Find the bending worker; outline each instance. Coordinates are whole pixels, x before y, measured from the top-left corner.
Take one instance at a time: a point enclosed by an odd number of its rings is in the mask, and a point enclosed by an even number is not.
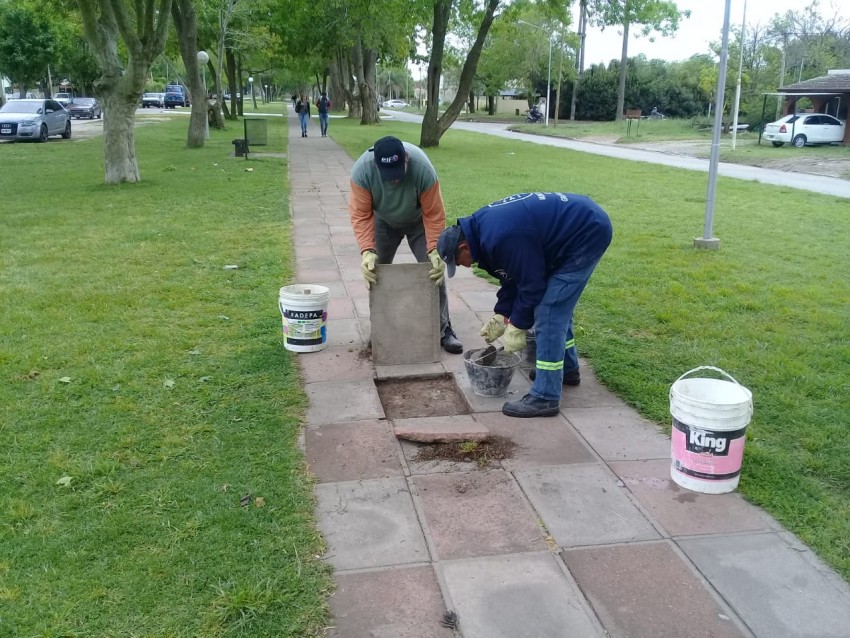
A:
[[[388,136],[380,139],[359,157],[352,168],[349,210],[353,230],[361,252],[361,268],[367,287],[378,284],[375,264],[391,264],[401,241],[405,237],[418,262],[431,262],[430,277],[439,288],[440,318],[440,342],[445,351],[455,354],[461,354],[464,348],[454,332],[450,322],[445,282],[445,266],[436,249],[438,237],[445,226],[445,210],[435,169],[423,151],[413,145]]]
[[[612,240],[612,227],[608,214],[587,196],[563,193],[520,193],[489,204],[443,231],[438,241],[438,252],[446,263],[448,277],[454,276],[456,265],[470,267],[473,262],[500,281],[494,315],[482,328],[480,333],[489,343],[502,336],[505,352],[519,352],[525,348],[527,331],[534,327],[536,339],[536,368],[530,393],[518,400],[504,403],[502,410],[505,415],[513,417],[553,416],[559,414],[562,384],[579,385],[579,365],[573,330],[573,310],[592,273]]]

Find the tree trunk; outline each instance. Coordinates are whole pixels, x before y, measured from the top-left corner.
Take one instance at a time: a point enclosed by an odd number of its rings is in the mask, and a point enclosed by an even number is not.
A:
[[[375,67],[377,59],[377,52],[372,49],[364,48],[358,37],[358,42],[355,46],[354,55],[360,100],[361,115],[360,120],[361,125],[377,124],[381,121],[378,114],[377,97],[375,89],[376,75]]]
[[[126,182],[134,183],[141,181],[141,177],[135,155],[134,121],[137,102],[136,96],[105,94],[104,99],[103,122],[103,132],[105,156],[105,183],[110,184],[116,184]]]
[[[487,96],[488,114],[491,116],[495,114],[496,110],[495,100],[495,96]]]
[[[232,48],[227,47],[225,55],[226,57],[226,72],[230,95],[231,95],[229,113],[224,114],[226,118],[232,120],[237,120],[237,105],[239,98],[237,94],[241,94],[241,89],[237,81],[235,56]],[[221,106],[226,107],[225,102]]]
[[[470,90],[468,97],[468,103],[469,113],[471,114],[475,112],[475,98],[474,91]]]
[[[436,0],[434,10],[434,19],[432,31],[432,54],[429,62],[427,83],[428,91],[428,104],[423,119],[420,137],[420,146],[425,148],[438,146],[440,138],[456,120],[464,104],[467,95],[471,90],[481,52],[500,0],[487,0],[484,14],[475,41],[470,49],[462,68],[457,92],[454,99],[442,116],[438,118],[439,106],[439,88],[445,42],[452,5],[451,0]]]
[[[576,58],[576,76],[573,83],[570,107],[570,120],[575,120],[577,94],[579,82],[583,74],[586,33],[586,23],[587,19],[586,12],[586,0],[582,0],[580,7],[579,23],[578,27],[579,31],[579,49]]]
[[[191,98],[191,112],[187,136],[187,147],[192,148],[204,147],[208,113],[207,115],[208,104],[206,88],[203,84],[200,73],[198,63],[197,24],[195,11],[191,0],[174,0],[171,9],[181,55],[186,71],[186,77]]]
[[[624,103],[626,76],[627,72],[629,23],[627,19],[623,25],[623,40],[620,67],[616,112],[615,117],[615,121],[621,121],[624,116]]]

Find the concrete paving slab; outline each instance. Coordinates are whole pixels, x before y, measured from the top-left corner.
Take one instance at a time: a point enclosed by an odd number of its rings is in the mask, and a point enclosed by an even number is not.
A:
[[[578,589],[557,564],[557,559],[547,552],[539,553],[447,561],[440,564],[446,586],[459,618],[459,625],[464,638],[591,638],[605,635]]]
[[[622,460],[670,458],[670,439],[659,431],[656,425],[644,420],[632,408],[602,407],[567,409],[562,408],[562,413],[598,454],[605,460]]]
[[[352,282],[363,282],[363,276],[359,264],[355,267],[344,267],[340,266],[341,277],[343,281]]]
[[[592,462],[596,459],[563,417],[518,419],[505,416],[500,413],[489,412],[476,415],[475,419],[483,425],[495,436],[503,436],[515,442],[517,446],[512,457],[500,461],[501,466],[508,470],[513,470],[555,465]]]
[[[328,318],[341,319],[355,318],[354,304],[350,298],[336,298],[328,300],[327,310]]]
[[[330,260],[334,259],[334,255],[332,249],[329,244],[310,245],[312,246],[295,244],[295,248],[296,256],[300,264],[300,259],[320,258],[328,260],[324,262],[328,264]]]
[[[325,636],[343,638],[451,638],[456,634],[440,623],[445,607],[436,576],[431,566],[412,566],[377,570],[337,573],[336,578],[336,591],[330,600],[334,623]]]
[[[326,233],[313,233],[312,231],[295,229],[293,232],[293,244],[300,247],[329,246],[329,235]]]
[[[769,531],[776,528],[776,524],[760,509],[748,503],[736,493],[717,495],[702,494],[682,488],[670,479],[670,459],[645,461],[624,461],[610,464],[611,470],[620,477],[634,497],[667,532],[673,536],[728,533],[752,531]]]
[[[348,296],[348,293],[343,282],[341,281],[320,281],[318,282],[311,282],[325,287],[329,289],[331,299],[338,298],[343,298]]]
[[[367,318],[370,316],[370,312],[368,295],[357,297],[351,297],[356,311],[356,316],[360,318]]]
[[[358,421],[374,419],[383,419],[385,415],[373,381],[357,381],[310,383],[305,386],[310,405],[307,411],[307,425],[313,425],[330,424],[347,421]]]
[[[561,404],[562,409],[601,407],[613,407],[627,409],[627,404],[615,394],[599,383],[590,369],[585,365],[580,365],[581,377],[581,384],[576,387],[568,386],[563,389]]]
[[[439,362],[440,358],[439,327],[439,306],[438,291],[429,278],[430,264],[416,264],[380,264],[375,268],[379,283],[370,290],[370,318],[372,322],[372,344],[373,362],[377,365],[391,365]]]
[[[618,487],[616,477],[612,476],[598,464],[555,466],[514,472],[515,476],[557,544],[563,547],[658,539],[660,535],[626,495],[623,487]]]
[[[491,317],[497,300],[496,293],[498,289],[494,286],[490,289],[475,288],[466,290],[458,289],[458,295],[466,304],[470,309],[476,312],[489,312]]]
[[[611,638],[641,637],[664,638],[735,638],[745,636],[728,608],[720,605],[703,583],[669,543],[661,542],[566,550],[561,555],[566,565],[592,606]]]
[[[320,351],[311,353],[299,353],[296,357],[304,383],[343,381],[350,381],[354,380],[365,381],[373,377],[370,359],[364,353],[364,349],[352,346],[342,346],[328,347]]]
[[[341,278],[339,270],[334,264],[333,267],[317,268],[310,268],[298,269],[296,275],[296,281],[303,284],[311,284],[320,281],[335,281]]]
[[[336,266],[336,260],[332,256],[328,257],[324,256],[317,256],[306,258],[303,257],[298,259],[297,264],[299,271],[308,270],[321,270],[330,268]]]
[[[315,490],[318,502],[316,510],[318,526],[325,539],[328,549],[325,558],[338,570],[358,569],[423,562],[430,559],[423,534],[404,478],[385,478],[365,481],[317,484]]]
[[[339,424],[312,426],[305,429],[306,456],[311,471],[322,483],[404,476],[399,446],[387,421],[372,420]]]
[[[467,415],[455,415],[443,417],[424,417],[404,419],[395,419],[393,423],[393,433],[397,438],[413,441],[431,443],[473,441],[480,441],[487,440],[490,436],[489,430],[484,426]]]
[[[430,363],[426,364],[383,365],[374,365],[375,375],[376,379],[392,379],[411,378],[434,377],[440,377],[444,375],[446,371],[441,363]]]
[[[348,241],[344,236],[336,236],[330,241],[336,255],[360,255],[360,250],[358,244],[354,241]]]
[[[458,474],[436,474],[416,476],[412,478],[416,496],[421,503],[430,537],[440,560],[539,550],[547,548],[542,531],[512,478],[503,470]]]
[[[329,318],[326,324],[327,342],[329,346],[350,346],[357,347],[365,345],[360,332],[359,324],[359,320],[354,318],[346,319],[337,319]]]
[[[747,534],[725,537],[710,537],[679,540],[679,546],[757,636],[767,638],[846,638],[850,633],[850,586],[841,581],[805,548],[788,543],[777,534]]]

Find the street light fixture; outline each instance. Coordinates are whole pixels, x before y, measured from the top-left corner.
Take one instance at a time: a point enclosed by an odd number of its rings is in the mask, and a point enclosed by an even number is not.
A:
[[[251,97],[254,105],[254,110],[256,110],[257,109],[255,96],[254,93],[254,86],[253,84],[254,80],[253,76],[249,76],[248,81],[249,81]]]
[[[205,132],[205,139],[209,139],[210,135],[209,130],[209,116],[208,112],[209,106],[209,102],[206,96],[207,94],[207,90],[205,78],[205,71],[206,65],[209,60],[209,56],[204,50],[197,52],[197,62],[201,65],[202,75],[202,80],[204,91],[204,110]]]
[[[548,128],[549,118],[549,100],[551,93],[551,72],[552,50],[552,33],[548,31],[543,27],[519,19],[518,22],[545,32],[549,41],[549,51],[547,75],[547,86],[545,106],[545,119],[544,123]]]

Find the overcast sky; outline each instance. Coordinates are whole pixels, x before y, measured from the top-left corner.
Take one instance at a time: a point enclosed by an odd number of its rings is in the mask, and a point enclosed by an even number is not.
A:
[[[657,37],[654,43],[643,37],[630,36],[628,54],[630,58],[642,53],[651,59],[683,60],[699,53],[710,53],[709,42],[721,42],[725,5],[725,0],[678,0],[677,4],[680,10],[691,10],[691,16],[681,22],[679,30],[673,38]],[[585,67],[598,62],[606,64],[612,59],[620,59],[623,35],[615,28],[608,28],[603,32],[589,27],[586,42]],[[783,14],[789,10],[800,11],[810,4],[809,0],[746,0],[746,24],[760,24],[766,27],[775,13]],[[840,13],[850,19],[850,3],[844,0],[839,5],[838,0],[821,0],[819,13],[830,16],[837,12],[837,7],[844,5]],[[730,38],[733,38],[732,29],[739,29],[743,18],[744,0],[732,0],[730,16]],[[576,9],[573,28],[577,26],[578,14]]]

